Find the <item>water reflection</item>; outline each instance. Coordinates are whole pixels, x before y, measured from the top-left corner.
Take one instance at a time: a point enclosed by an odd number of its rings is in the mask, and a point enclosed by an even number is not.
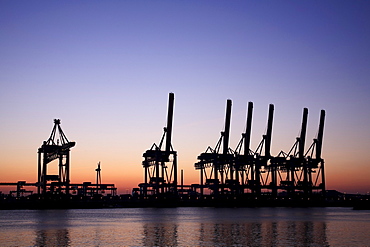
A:
[[[170,210],[166,209],[162,209],[152,209],[145,211],[144,215],[145,219],[142,226],[143,231],[142,246],[178,246],[178,239],[179,223],[181,223],[178,218],[179,214],[178,209],[174,208]]]
[[[178,227],[176,224],[170,223],[162,223],[156,224],[150,223],[146,223],[143,227],[143,245],[146,246],[176,246],[178,242]]]
[[[143,224],[143,246],[215,246],[329,246],[326,234],[326,223],[323,221],[272,221],[268,220],[260,221],[241,221],[233,222],[220,219],[219,222],[200,222],[189,224],[182,222],[179,226],[175,221],[169,222],[161,222],[159,223],[150,222]]]
[[[36,246],[68,246],[70,245],[70,241],[69,234],[67,229],[62,229],[58,230],[40,230],[36,231],[35,247]]]
[[[329,245],[326,238],[326,225],[322,222],[284,222],[280,223],[274,222],[250,222],[252,223],[234,224],[217,224],[209,225],[200,223],[199,240],[200,245],[229,246],[297,246],[327,246]]]
[[[367,246],[370,226],[370,213],[354,211],[350,209],[338,208],[301,209],[289,208],[254,208],[236,209],[202,208],[152,209],[146,208],[144,209],[112,209],[90,210],[8,210],[0,213],[0,232],[1,246],[330,246],[350,246],[354,244],[358,246]]]
[[[68,210],[41,210],[37,212],[37,218],[36,216],[37,221],[35,233],[35,246],[69,246],[71,242],[68,229]]]
[[[317,221],[288,221],[286,222],[281,222],[279,228],[278,226],[279,232],[278,231],[279,240],[278,242],[280,245],[291,244],[303,246],[329,246],[326,231],[327,227],[325,222]]]

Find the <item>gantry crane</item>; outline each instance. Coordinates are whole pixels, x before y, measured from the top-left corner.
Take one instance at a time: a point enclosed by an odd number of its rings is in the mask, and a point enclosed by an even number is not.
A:
[[[325,184],[324,165],[324,161],[321,157],[321,152],[325,113],[324,109],[321,111],[318,136],[313,142],[309,149],[305,152],[305,146],[307,123],[308,113],[308,109],[304,107],[303,111],[302,124],[300,134],[300,136],[296,138],[296,141],[288,153],[282,151],[275,157],[271,158],[270,163],[270,167],[276,167],[280,180],[280,184],[275,188],[285,192],[289,198],[298,198],[308,199],[312,197],[312,191],[315,190],[319,192],[323,195],[325,194]],[[314,173],[318,174],[313,178]]]
[[[319,127],[317,137],[313,139],[313,142],[307,151],[305,155],[307,164],[307,194],[311,194],[313,190],[321,193],[325,198],[326,186],[325,181],[324,160],[321,156],[322,150],[323,138],[325,118],[325,110],[321,110],[320,114]],[[316,176],[313,176],[313,173],[316,173]]]
[[[279,180],[279,184],[277,181],[273,185],[276,189],[273,191],[275,192],[274,196],[277,196],[276,192],[279,190],[285,191],[290,198],[294,197],[296,193],[296,189],[304,184],[307,184],[307,168],[306,161],[304,153],[306,134],[308,113],[308,108],[303,109],[302,123],[301,127],[300,136],[296,138],[295,142],[287,154],[282,150],[276,157],[272,157],[270,161],[270,166],[276,168]]]
[[[215,147],[215,148],[208,147],[205,152],[200,154],[198,157],[198,162],[194,165],[196,170],[200,170],[200,182],[201,194],[203,194],[203,188],[208,188],[212,191],[213,195],[217,196],[221,192],[223,195],[225,188],[232,187],[232,183],[234,183],[234,172],[233,161],[234,159],[232,151],[229,148],[230,122],[231,122],[231,110],[232,102],[229,98],[227,101],[225,123],[225,128],[220,137]],[[223,148],[222,153],[220,152],[221,144],[223,144]],[[206,180],[204,184],[204,179]]]
[[[169,97],[167,121],[167,125],[164,129],[164,132],[158,146],[155,142],[150,149],[146,151],[143,155],[144,160],[142,164],[144,168],[144,183],[139,184],[140,190],[142,191],[142,195],[146,196],[149,194],[157,195],[166,193],[177,194],[177,152],[173,150],[171,139],[172,133],[173,112],[174,104],[174,94],[170,92]],[[164,139],[166,143],[163,145]],[[171,168],[168,170],[168,165]],[[164,150],[161,149],[165,146]]]
[[[262,139],[254,153],[254,166],[253,171],[251,174],[252,179],[250,185],[253,193],[258,198],[261,194],[261,189],[270,189],[272,184],[276,183],[276,168],[274,167],[268,166],[268,162],[272,157],[270,151],[271,148],[272,130],[273,121],[274,105],[270,103],[269,107],[267,129],[266,134],[262,135]],[[271,177],[269,178],[270,173]]]
[[[70,142],[67,138],[60,126],[60,119],[54,119],[54,126],[52,130],[51,134],[48,140],[43,142],[42,146],[38,150],[38,194],[43,193],[44,195],[47,191],[48,181],[54,181],[53,185],[57,187],[60,192],[64,191],[67,194],[69,194],[70,174],[70,148],[74,147],[76,143],[74,142]],[[52,161],[58,158],[59,164],[59,175],[48,175],[47,170],[48,172],[47,165]]]

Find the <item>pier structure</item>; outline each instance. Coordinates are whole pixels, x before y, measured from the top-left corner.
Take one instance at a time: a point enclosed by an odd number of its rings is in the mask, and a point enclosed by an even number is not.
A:
[[[38,184],[34,183],[28,183],[25,181],[19,181],[17,182],[2,182],[1,181],[0,186],[11,186],[17,188],[14,190],[12,190],[8,193],[12,196],[16,195],[14,196],[17,198],[28,196],[33,194],[35,192],[32,190],[27,190],[26,187],[33,187],[33,188]]]
[[[71,195],[81,196],[86,197],[91,197],[107,195],[111,196],[115,196],[117,193],[117,189],[114,184],[104,184],[98,183],[85,182],[81,183],[76,183],[70,184],[71,188]]]
[[[142,197],[153,196],[151,195],[157,196],[167,194],[178,195],[177,162],[177,152],[173,149],[172,142],[172,126],[173,120],[174,98],[174,94],[169,92],[168,108],[167,121],[167,125],[164,129],[162,137],[159,144],[154,143],[151,147],[143,153],[143,158],[142,165],[144,169],[144,182],[139,184],[139,190],[135,192],[139,192]]]

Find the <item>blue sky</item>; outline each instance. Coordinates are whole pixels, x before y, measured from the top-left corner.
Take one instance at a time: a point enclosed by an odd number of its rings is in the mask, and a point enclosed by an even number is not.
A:
[[[193,166],[198,154],[216,143],[223,126],[226,99],[233,99],[233,106],[230,145],[235,147],[244,128],[248,100],[254,102],[254,112],[251,149],[256,148],[266,127],[268,104],[275,103],[275,114],[272,145],[272,155],[282,150],[288,151],[299,133],[303,107],[309,107],[307,147],[316,134],[320,110],[325,108],[327,115],[324,137],[323,157],[326,161],[329,188],[364,193],[370,190],[369,152],[370,140],[369,127],[370,57],[370,4],[366,1],[120,1],[0,1],[0,133],[1,165],[0,181],[36,180],[37,149],[49,135],[55,118],[60,118],[67,137],[77,142],[72,158],[72,179],[92,181],[95,176],[93,168],[101,160],[103,180],[129,189],[133,181],[142,182],[141,154],[155,142],[159,142],[166,119],[168,92],[175,92],[175,106],[173,144],[179,155],[179,167],[185,171],[185,183],[198,183]]]

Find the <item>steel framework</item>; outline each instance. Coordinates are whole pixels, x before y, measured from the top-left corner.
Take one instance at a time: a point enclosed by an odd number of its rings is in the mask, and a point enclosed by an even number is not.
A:
[[[43,142],[42,146],[38,150],[38,193],[46,193],[48,185],[49,185],[48,181],[54,181],[54,185],[58,188],[59,191],[63,191],[68,195],[70,187],[69,185],[70,181],[70,148],[74,147],[76,143],[74,142],[70,142],[67,138],[60,126],[60,119],[54,119],[54,126],[52,130],[51,134],[48,140]],[[59,162],[59,175],[48,175],[47,165],[56,158]]]
[[[245,191],[245,189],[249,189],[253,187],[254,175],[254,152],[250,148],[250,142],[252,122],[253,102],[248,102],[247,120],[246,125],[246,129],[244,133],[242,133],[242,137],[234,151],[234,165],[237,176],[236,178],[237,182],[240,186],[238,190],[237,189],[237,194],[243,194]]]
[[[246,128],[235,150],[230,149],[228,145],[229,141],[230,122],[231,112],[231,100],[227,100],[225,124],[225,130],[221,133],[221,137],[214,148],[208,147],[205,152],[198,155],[198,162],[194,164],[195,169],[200,171],[200,184],[194,186],[199,189],[202,196],[205,188],[209,189],[213,195],[226,194],[238,195],[243,194],[248,194],[257,199],[262,196],[274,199],[279,197],[298,198],[308,199],[318,195],[320,196],[325,194],[325,184],[324,161],[321,157],[321,153],[325,115],[325,110],[321,111],[318,135],[305,153],[305,147],[308,113],[308,109],[304,107],[300,135],[288,153],[282,151],[275,157],[271,155],[271,147],[274,105],[270,103],[269,107],[267,129],[255,151],[250,150],[250,142],[252,123],[253,103],[249,101],[248,106]],[[220,152],[222,142],[223,144],[223,153]]]
[[[225,129],[221,133],[221,135],[215,147],[215,148],[208,147],[205,152],[200,154],[198,157],[198,162],[194,165],[196,170],[200,170],[200,185],[199,185],[202,195],[204,192],[203,188],[207,188],[211,190],[213,194],[217,196],[219,193],[224,194],[226,189],[230,187],[234,188],[236,184],[235,175],[234,176],[233,157],[232,150],[229,149],[229,139],[231,116],[231,112],[232,102],[229,98],[227,101],[225,123]],[[220,151],[222,145],[223,147],[222,154]]]
[[[304,107],[302,121],[302,125],[299,137],[296,138],[296,141],[288,153],[282,151],[275,157],[271,158],[270,164],[271,168],[276,166],[280,180],[280,183],[276,187],[283,195],[287,195],[289,198],[298,197],[306,199],[311,198],[314,192],[318,193],[325,194],[325,184],[324,161],[321,157],[321,152],[323,133],[325,114],[324,110],[321,111],[318,135],[313,141],[308,150],[305,153],[305,144],[308,113],[308,109]]]
[[[177,152],[173,150],[171,139],[172,135],[173,110],[174,106],[174,94],[170,92],[169,97],[167,120],[167,125],[164,129],[164,132],[160,141],[159,145],[154,143],[149,150],[146,151],[143,155],[144,160],[142,163],[144,170],[144,183],[139,184],[140,190],[140,194],[144,196],[165,194],[166,193],[177,194],[178,185],[177,176]],[[166,143],[163,145],[164,139]],[[163,151],[161,148],[165,146]]]

